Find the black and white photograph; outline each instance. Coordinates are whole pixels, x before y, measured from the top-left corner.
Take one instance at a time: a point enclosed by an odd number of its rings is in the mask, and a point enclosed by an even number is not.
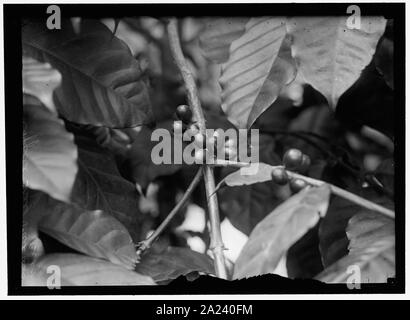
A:
[[[272,3],[128,4],[57,4],[3,4],[4,33],[5,146],[7,194],[7,244],[8,295],[150,295],[154,295],[329,294],[396,294],[405,292],[405,116],[405,3]],[[220,307],[220,314],[252,315],[252,305],[234,304]],[[165,304],[156,314],[174,314]]]

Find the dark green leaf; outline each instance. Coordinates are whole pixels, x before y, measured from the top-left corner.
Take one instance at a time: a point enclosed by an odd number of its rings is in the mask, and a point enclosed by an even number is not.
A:
[[[330,203],[327,215],[322,221],[319,228],[320,250],[324,267],[327,267],[345,256],[348,252],[348,245],[349,241],[345,232],[349,220],[358,213],[362,212],[363,208],[354,204],[347,200],[339,197],[333,197]],[[369,200],[389,208],[392,208],[393,204],[391,200],[369,188],[355,190],[354,192],[363,197]]]
[[[270,165],[263,163],[252,164],[255,168],[255,172],[249,173],[251,174],[246,174],[246,172],[242,172],[240,169],[230,174],[223,179],[220,184],[224,183],[229,186],[235,186],[250,185],[263,182],[269,181],[272,179],[271,174],[272,170],[274,167]]]
[[[257,224],[278,206],[282,202],[289,197],[290,193],[288,186],[282,187],[275,184],[271,181],[252,185],[231,187],[222,189],[218,192],[218,196],[220,203],[220,207],[221,213],[227,217],[233,226],[248,236]]]
[[[350,219],[346,232],[349,242],[349,254],[333,264],[316,277],[317,279],[327,283],[345,283],[352,275],[348,270],[349,267],[354,266],[358,267],[360,271],[360,277],[361,283],[386,283],[387,279],[395,276],[395,235],[394,220],[385,217],[377,213],[363,210]]]
[[[347,17],[295,17],[287,20],[287,30],[292,39],[292,53],[298,63],[298,70],[306,81],[325,96],[331,108],[335,109],[339,98],[359,77],[363,69],[370,63],[376,48],[377,42],[384,32],[386,21],[383,17],[361,17],[361,29],[352,29],[347,27]]]
[[[395,114],[394,110],[396,107],[395,99],[393,90],[387,85],[375,66],[374,60],[363,70],[358,80],[340,97],[336,112],[337,118],[343,121],[346,126],[351,127],[359,127],[363,125],[369,126],[385,134],[393,139],[395,132]]]
[[[62,21],[61,30],[48,30],[44,21],[33,21],[24,25],[22,32],[23,53],[39,60],[48,62],[60,71],[63,77],[63,85],[55,91],[56,104],[59,112],[68,120],[79,123],[116,127],[128,127],[140,125],[145,122],[150,108],[147,86],[143,80],[140,68],[127,45],[113,35],[109,29],[96,20],[82,20],[80,34],[75,34],[71,23],[68,19]]]
[[[293,81],[296,74],[296,70],[293,59],[290,53],[290,41],[286,37],[285,17],[260,17],[254,18],[222,19],[208,20],[201,40],[201,44],[206,56],[210,57],[218,63],[223,63],[221,76],[219,81],[222,88],[222,108],[227,115],[228,119],[239,128],[249,128],[253,123],[276,99],[283,86]],[[219,32],[220,36],[212,37]]]
[[[77,206],[56,201],[43,194],[31,205],[28,214],[36,216],[32,219],[37,219],[39,230],[53,237],[62,243],[78,251],[93,257],[107,259],[128,269],[133,269],[135,265],[137,258],[133,242],[126,228],[112,216],[100,210],[93,211],[89,211],[82,209]]]
[[[161,176],[171,175],[181,168],[182,164],[174,164],[174,140],[172,134],[172,122],[170,121],[159,123],[156,129],[164,129],[168,131],[170,135],[170,145],[166,145],[164,152],[169,152],[171,162],[168,164],[155,164],[152,159],[152,150],[157,144],[162,142],[153,141],[151,140],[153,130],[144,126],[138,134],[134,138],[130,149],[127,153],[124,165],[130,172],[130,179],[141,186],[144,191],[154,179]]]
[[[333,263],[347,254],[348,240],[345,233],[345,230],[349,219],[357,213],[360,209],[360,207],[355,205],[349,201],[339,197],[333,197],[330,203],[326,217],[322,221],[319,228],[320,250],[324,267],[326,267]]]
[[[221,188],[218,195],[220,202],[221,213],[228,217],[233,226],[244,233],[249,235],[255,226],[278,205],[289,197],[291,193],[288,186],[280,186],[271,181],[267,181],[271,179],[270,171],[267,177],[256,174],[257,178],[261,181],[266,181],[261,183],[255,183],[251,185],[243,185],[231,187]],[[281,161],[275,152],[275,145],[271,136],[261,134],[259,144],[260,151],[259,154],[261,163],[260,169],[266,170],[268,165],[278,165]],[[224,174],[232,172],[232,169],[227,168],[223,170]],[[252,180],[251,176],[249,176],[244,180]]]
[[[109,152],[101,147],[94,141],[93,137],[77,131],[75,136],[75,140],[78,147],[79,155],[79,172],[73,188],[72,199],[80,208],[91,211],[97,210],[101,210],[111,215],[121,222],[127,229],[130,233],[134,241],[140,240],[140,236],[139,232],[141,217],[139,216],[138,201],[138,194],[134,185],[120,175],[114,156]]]
[[[242,36],[246,30],[246,24],[249,20],[249,18],[239,18],[231,17],[215,18],[205,18],[203,22],[205,29],[200,36],[200,44],[203,50],[204,56],[217,63],[221,63],[225,62],[229,59],[230,49],[232,42]]]
[[[154,252],[149,252],[142,256],[141,262],[137,264],[135,271],[153,278],[156,282],[160,282],[175,279],[180,276],[189,274],[193,272],[200,272],[208,274],[214,274],[214,269],[212,259],[208,256],[204,254],[201,254],[186,248],[168,247],[167,250],[158,253]]]
[[[114,28],[112,33],[114,34],[112,35],[115,35],[118,29],[118,27],[121,21],[121,19],[114,19]]]
[[[266,274],[273,272],[282,257],[291,246],[311,228],[316,225],[320,217],[325,215],[328,205],[330,190],[327,184],[317,188],[304,189],[280,205],[255,227],[250,236],[248,241],[242,250],[235,264],[233,277],[236,279],[244,278]]]
[[[390,88],[394,89],[394,65],[393,61],[394,57],[394,45],[393,41],[385,37],[383,37],[379,44],[375,54],[375,64],[378,71],[382,74],[384,79]]]
[[[313,228],[311,229],[293,245],[289,249],[286,256],[286,263],[287,273],[289,278],[294,278],[311,279],[324,269],[323,268],[319,247],[318,229],[319,223]]]
[[[37,104],[26,104],[23,109],[24,131],[23,176],[23,182],[28,188],[44,191],[54,198],[63,201],[69,202],[72,189],[77,172],[77,149],[74,143],[73,135],[65,130],[64,123],[45,107],[38,102]]]
[[[394,175],[395,171],[394,164],[394,159],[390,158],[385,160],[380,164],[375,173],[375,176],[382,185],[393,194],[394,194]]]
[[[118,286],[125,285],[155,285],[155,282],[149,277],[126,269],[118,265],[99,259],[77,254],[50,254],[39,259],[36,263],[25,270],[25,276],[31,275],[31,280],[35,278],[37,286],[48,286],[46,279],[50,278],[49,266],[56,266],[60,268],[61,282],[61,286],[109,286],[114,285]],[[58,274],[53,267],[53,274],[55,278]],[[25,278],[22,279],[23,287],[25,284]],[[25,285],[33,285],[30,282]]]

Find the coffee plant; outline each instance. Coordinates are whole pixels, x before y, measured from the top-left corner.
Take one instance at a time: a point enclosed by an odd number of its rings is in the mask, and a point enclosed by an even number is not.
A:
[[[312,278],[328,283],[347,283],[351,275],[347,270],[353,266],[358,268],[362,283],[382,283],[395,276],[394,181],[394,129],[391,113],[393,106],[393,55],[392,22],[382,17],[361,17],[360,26],[349,27],[346,17],[241,17],[162,19],[143,17],[99,20],[64,19],[60,29],[49,30],[43,20],[25,20],[22,26],[22,61],[24,132],[22,281],[25,286],[46,286],[50,266],[59,266],[61,273],[61,285],[144,285],[167,284],[181,275],[193,280],[202,274],[230,280],[275,273],[281,261],[286,263],[286,275],[290,278]],[[163,151],[173,159],[178,155],[177,138],[186,135],[195,146],[192,162],[153,163],[152,155],[161,141],[152,139],[159,128],[170,132],[172,141]],[[259,131],[258,146],[248,139],[247,150],[258,150],[259,162],[242,161],[237,141],[231,138],[219,143],[219,134],[209,135],[206,129]],[[228,259],[220,221],[226,221],[248,238],[236,259]],[[181,228],[193,206],[203,207],[205,223],[200,231]],[[210,146],[222,151],[216,158],[210,152]],[[201,242],[202,248],[194,247],[192,238]],[[354,107],[355,117],[348,116]]]

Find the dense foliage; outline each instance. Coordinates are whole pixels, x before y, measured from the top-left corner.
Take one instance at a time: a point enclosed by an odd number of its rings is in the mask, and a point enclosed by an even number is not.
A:
[[[255,176],[242,176],[235,166],[214,166],[221,221],[227,221],[249,238],[235,261],[225,260],[229,279],[238,279],[275,272],[280,262],[286,260],[286,274],[292,278],[315,278],[329,283],[348,281],[347,267],[359,265],[362,282],[384,282],[395,275],[395,242],[394,217],[382,213],[394,211],[393,49],[392,22],[380,17],[362,17],[360,29],[348,29],[345,17],[280,17],[226,18],[186,18],[178,20],[180,45],[196,84],[208,128],[259,129],[259,170]],[[141,251],[141,246],[178,203],[200,166],[184,164],[153,164],[150,153],[157,143],[150,138],[154,129],[163,128],[173,132],[175,120],[184,120],[184,130],[193,130],[192,102],[187,99],[186,85],[174,60],[166,19],[140,17],[117,20],[63,20],[61,30],[49,30],[41,21],[25,21],[22,27],[24,114],[24,188],[23,285],[46,285],[48,265],[61,266],[62,285],[137,285],[166,284],[182,275],[195,279],[200,274],[215,275],[212,235],[207,224],[211,211],[204,215],[205,223],[199,231],[182,228],[187,213],[196,206],[208,210],[204,183],[198,184],[190,197],[152,245]],[[338,193],[339,188],[361,197],[355,203]],[[373,209],[364,199],[381,206]],[[203,246],[193,246],[193,238]],[[230,150],[227,159],[235,160]],[[207,139],[198,134],[194,140]]]

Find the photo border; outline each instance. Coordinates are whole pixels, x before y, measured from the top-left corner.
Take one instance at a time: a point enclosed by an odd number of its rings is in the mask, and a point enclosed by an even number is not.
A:
[[[130,12],[138,13],[138,16],[235,16],[288,15],[290,11],[293,16],[347,15],[346,10],[349,5],[354,4],[360,6],[362,15],[381,15],[394,20],[394,88],[395,146],[394,156],[395,162],[395,210],[398,214],[395,219],[396,229],[396,280],[386,284],[361,284],[361,289],[349,290],[345,284],[323,284],[313,280],[293,280],[274,275],[268,275],[246,280],[228,281],[210,277],[201,277],[192,283],[181,277],[166,286],[121,286],[65,287],[53,290],[41,287],[21,287],[21,270],[22,212],[23,204],[22,181],[22,152],[23,148],[22,125],[22,100],[21,21],[23,17],[34,17],[47,19],[46,9],[50,4],[3,4],[4,19],[5,113],[6,145],[7,220],[7,239],[8,295],[110,295],[211,294],[329,294],[346,293],[350,294],[377,293],[404,293],[405,277],[405,110],[405,3],[303,3],[285,4],[281,3],[261,4],[228,3],[228,4],[58,4],[63,17],[80,16],[86,18],[96,18],[129,16]]]

